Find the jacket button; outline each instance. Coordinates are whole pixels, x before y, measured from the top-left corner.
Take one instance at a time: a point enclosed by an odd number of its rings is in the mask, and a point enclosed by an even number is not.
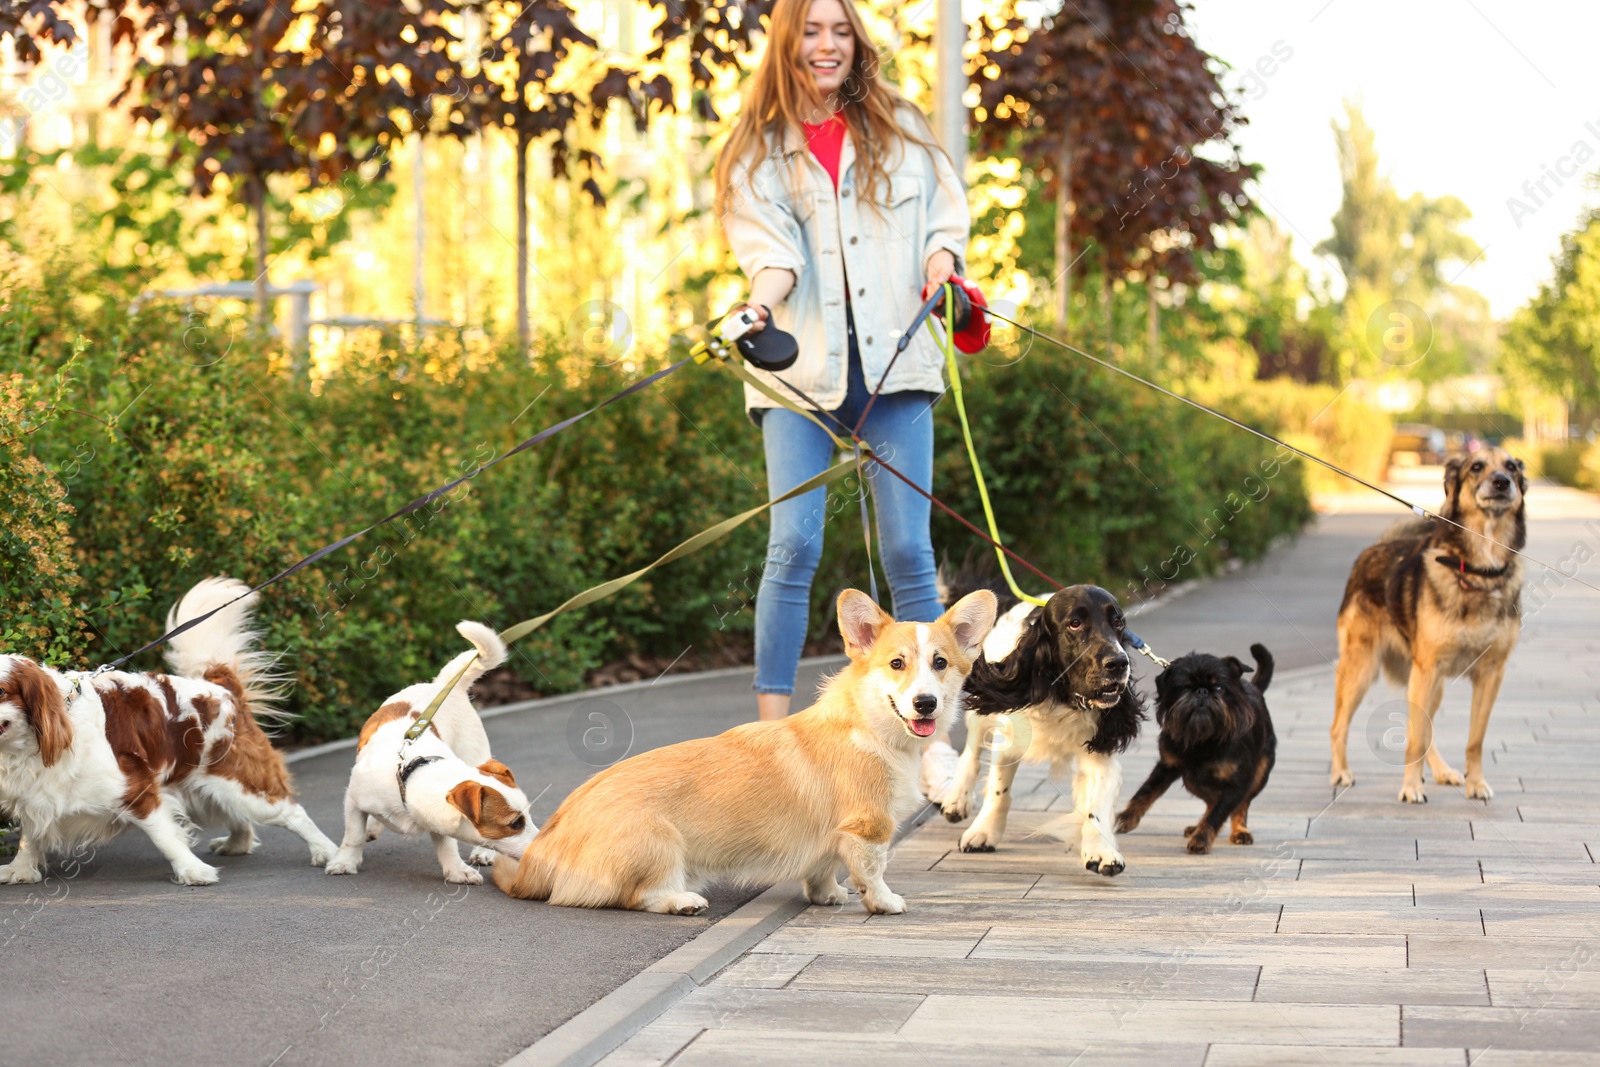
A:
[[[856,236],[852,236],[850,239],[850,244],[855,245],[858,240]]]
[[[873,338],[869,336],[866,339],[866,344],[871,345],[873,342]]]
[[[858,296],[865,296],[865,290],[863,286],[862,288],[858,288]]]
[[[849,198],[850,194],[850,190],[846,189],[840,193],[841,198]]]

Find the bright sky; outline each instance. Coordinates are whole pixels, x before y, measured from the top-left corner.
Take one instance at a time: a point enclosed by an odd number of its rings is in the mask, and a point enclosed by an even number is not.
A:
[[[1600,193],[1585,176],[1600,169],[1600,63],[1594,54],[1594,0],[1198,0],[1191,22],[1198,43],[1234,67],[1238,81],[1264,56],[1272,73],[1248,84],[1245,111],[1251,120],[1242,137],[1246,158],[1263,166],[1261,207],[1295,233],[1298,258],[1317,267],[1313,246],[1331,234],[1331,219],[1341,195],[1330,119],[1343,116],[1342,99],[1358,97],[1376,134],[1379,160],[1403,198],[1418,190],[1429,196],[1456,195],[1474,212],[1466,229],[1486,253],[1456,279],[1486,294],[1496,317],[1508,316],[1551,275],[1551,257],[1584,208],[1600,203]],[[1556,178],[1558,168],[1572,173],[1578,157],[1588,160],[1573,176]],[[1514,196],[1527,207],[1514,217],[1507,201]],[[1324,260],[1321,271],[1338,273]]]

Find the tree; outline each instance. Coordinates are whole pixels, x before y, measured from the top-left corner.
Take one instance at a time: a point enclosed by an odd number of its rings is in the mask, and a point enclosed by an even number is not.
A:
[[[1600,414],[1600,209],[1588,213],[1579,228],[1563,237],[1561,251],[1554,259],[1554,278],[1542,285],[1534,298],[1514,315],[1506,331],[1502,359],[1514,376],[1531,380],[1532,384],[1565,400],[1579,415],[1580,424]]]
[[[1490,324],[1487,303],[1474,289],[1454,284],[1451,278],[1484,251],[1459,227],[1472,217],[1469,208],[1454,195],[1431,199],[1419,192],[1403,199],[1388,178],[1380,173],[1374,131],[1366,122],[1357,102],[1345,101],[1346,124],[1333,123],[1343,190],[1340,206],[1332,221],[1334,235],[1317,246],[1316,251],[1334,258],[1346,281],[1343,309],[1345,339],[1341,376],[1374,372],[1387,363],[1413,376],[1432,377],[1464,371],[1484,361],[1484,335]],[[1396,354],[1374,352],[1367,336],[1372,317],[1400,301],[1410,301],[1423,311],[1428,321],[1407,326],[1408,337],[1427,332],[1426,346]]]
[[[112,18],[112,42],[160,48],[162,62],[142,54],[114,102],[127,104],[133,118],[164,123],[171,135],[171,160],[189,170],[195,195],[211,196],[222,181],[228,193],[255,214],[255,280],[258,324],[266,326],[270,178],[296,174],[308,187],[333,182],[355,172],[369,182],[387,173],[392,147],[410,134],[427,131],[431,100],[456,85],[460,75],[448,53],[456,39],[442,17],[455,9],[450,0],[418,0],[405,4],[374,4],[359,0],[322,0],[290,6],[266,0],[112,0],[85,9],[92,20]],[[41,44],[70,45],[78,38],[65,0],[29,0],[22,11],[0,17],[0,34],[9,34],[20,58],[38,60]],[[464,116],[454,108],[439,121],[442,132],[464,132]]]
[[[1215,226],[1239,221],[1253,208],[1244,187],[1258,168],[1242,161],[1233,133],[1246,120],[1222,90],[1215,71],[1221,65],[1191,39],[1185,21],[1189,8],[1182,0],[1074,0],[1038,22],[1021,16],[1014,1],[978,22],[974,80],[981,95],[975,114],[980,145],[989,152],[1014,144],[1026,162],[1045,175],[1056,205],[1057,312],[1064,324],[1069,303],[1074,237],[1098,252],[1105,283],[1136,269],[1150,279],[1159,273],[1183,282],[1195,278],[1195,255],[1216,248]]]

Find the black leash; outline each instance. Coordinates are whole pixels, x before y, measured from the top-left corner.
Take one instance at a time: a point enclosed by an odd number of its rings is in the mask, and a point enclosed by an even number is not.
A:
[[[1402,505],[1421,517],[1448,524],[1599,593],[1600,588],[1541,561],[1523,552],[1443,516],[1432,512],[1360,477],[1331,462],[1140,376],[1122,367],[1093,355],[1073,345],[1001,314],[990,308],[985,311],[991,317],[1007,323],[1038,339],[1045,341],[1173,399],[1186,404],[1317,464]]]
[[[646,388],[694,361],[692,357],[679,361],[630,385],[582,412],[561,421],[525,439],[506,452],[482,464],[469,473],[455,479],[403,505],[384,517],[356,532],[321,548],[253,587],[246,592],[209,612],[187,621],[130,653],[97,669],[96,673],[115,669],[144,652],[160,646],[241,600],[287,578],[392,521],[405,517],[509,458],[541,443],[604,408]]]

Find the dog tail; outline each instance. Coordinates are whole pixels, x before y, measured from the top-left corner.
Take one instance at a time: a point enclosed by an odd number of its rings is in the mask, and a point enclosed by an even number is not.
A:
[[[446,664],[434,681],[436,685],[446,685],[466,666],[467,672],[462,676],[459,687],[462,692],[466,692],[487,672],[503,664],[508,656],[505,644],[494,630],[482,623],[471,621],[462,621],[457,626],[457,632],[474,646],[474,651],[462,653]],[[467,667],[469,660],[474,661]]]
[[[1274,671],[1274,660],[1270,652],[1264,645],[1257,643],[1251,645],[1250,650],[1256,662],[1256,669],[1252,678],[1252,682],[1259,691],[1264,692],[1268,687],[1272,679]]]
[[[537,836],[520,860],[501,854],[496,856],[492,872],[492,881],[506,895],[517,899],[547,900],[550,896],[554,873],[552,862],[540,854],[539,840]]]
[[[241,580],[220,576],[203,579],[188,591],[168,613],[166,626],[170,630],[215,611],[210,617],[168,640],[165,657],[172,672],[183,677],[206,678],[220,667],[230,673],[255,719],[282,719],[283,713],[275,706],[287,694],[287,676],[275,670],[279,657],[258,648],[260,633],[252,627],[254,609],[259,597]],[[208,679],[233,689],[224,679],[215,677]]]
[[[987,566],[975,559],[975,549],[969,549],[959,566],[954,566],[946,559],[940,563],[937,574],[937,590],[940,601],[947,608],[968,594],[983,589],[991,591],[997,598],[997,616],[1002,615],[1019,602],[1001,576],[991,566]]]

